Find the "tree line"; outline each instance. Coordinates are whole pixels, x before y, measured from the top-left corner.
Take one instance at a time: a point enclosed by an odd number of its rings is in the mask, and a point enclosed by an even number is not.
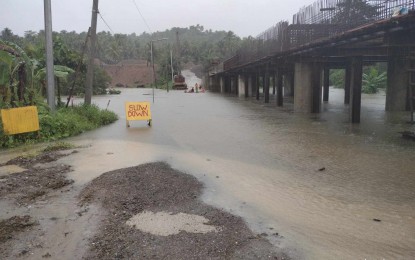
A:
[[[168,40],[153,45],[153,51],[154,57],[157,63],[162,63],[164,56],[170,56],[170,50],[174,51],[175,56],[177,56],[177,47],[176,34],[178,34],[180,51],[180,60],[183,62],[191,61],[198,64],[209,65],[209,62],[216,59],[222,60],[233,56],[242,43],[242,39],[231,31],[214,31],[205,29],[200,25],[184,28],[174,27],[164,31],[151,34],[145,32],[140,35],[134,33],[130,34],[113,34],[108,31],[104,31],[97,33],[97,58],[103,62],[109,64],[115,64],[123,60],[130,59],[150,59],[150,41],[163,38],[168,38]],[[1,33],[1,40],[14,42],[25,49],[27,48],[31,49],[37,46],[44,46],[44,30],[38,32],[30,31],[26,31],[23,36],[15,35],[10,29],[6,28]],[[69,32],[65,30],[53,33],[54,39],[59,38],[69,49],[79,53],[81,51],[87,36],[87,32],[78,33],[74,31]]]

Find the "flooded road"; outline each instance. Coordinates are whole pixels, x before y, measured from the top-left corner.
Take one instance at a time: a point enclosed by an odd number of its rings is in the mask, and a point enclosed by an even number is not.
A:
[[[415,259],[415,142],[402,140],[398,131],[415,129],[405,123],[406,113],[387,114],[383,110],[383,96],[364,96],[362,100],[362,123],[358,125],[349,125],[347,111],[342,104],[342,91],[331,89],[330,104],[325,104],[321,115],[294,114],[289,104],[282,109],[276,107],[274,103],[266,104],[253,100],[211,93],[186,94],[181,91],[156,91],[155,102],[152,106],[153,127],[147,127],[146,122],[134,121],[129,129],[125,127],[124,101],[152,101],[151,89],[122,89],[122,95],[94,97],[93,102],[104,108],[110,99],[109,109],[118,112],[121,120],[111,125],[68,140],[73,143],[90,147],[59,161],[72,165],[75,170],[68,175],[79,185],[83,185],[104,172],[154,161],[165,161],[177,169],[194,175],[206,185],[203,201],[243,217],[254,232],[272,234],[278,231],[279,237],[270,236],[271,241],[295,258],[304,259]]]

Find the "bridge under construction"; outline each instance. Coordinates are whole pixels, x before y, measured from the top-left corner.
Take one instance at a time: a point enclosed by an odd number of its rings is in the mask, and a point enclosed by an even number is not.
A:
[[[275,95],[276,105],[281,108],[284,104],[284,97],[292,97],[295,112],[320,113],[323,102],[329,102],[329,74],[331,69],[345,69],[344,104],[349,105],[350,123],[360,123],[363,66],[377,62],[387,62],[386,111],[411,111],[411,121],[413,122],[415,86],[415,0],[381,1],[321,0],[303,8],[293,16],[292,25],[283,20],[256,37],[248,39],[235,55],[222,63],[212,66],[209,72],[208,82],[209,90],[246,97],[254,97],[258,100],[262,99],[266,103],[270,103],[270,95]]]

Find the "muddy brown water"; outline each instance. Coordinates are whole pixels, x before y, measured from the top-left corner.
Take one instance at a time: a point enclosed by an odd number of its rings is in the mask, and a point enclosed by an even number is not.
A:
[[[129,101],[152,101],[151,89],[122,89],[122,95],[94,97],[93,102],[104,108],[111,99],[109,108],[120,115],[120,120],[112,125],[67,140],[88,147],[69,157],[63,158],[58,161],[73,166],[74,171],[68,175],[79,187],[105,172],[155,161],[165,161],[177,169],[194,175],[206,185],[203,201],[243,217],[255,233],[279,233],[283,238],[270,237],[272,242],[298,259],[415,259],[415,142],[403,140],[398,132],[405,130],[415,131],[414,127],[404,123],[409,118],[407,113],[384,113],[384,93],[373,96],[363,96],[361,125],[349,124],[347,109],[342,103],[343,94],[341,90],[330,89],[330,103],[323,105],[323,113],[316,115],[292,113],[292,105],[287,104],[283,109],[275,107],[275,102],[268,104],[249,99],[212,93],[186,94],[181,91],[169,91],[156,90],[155,102],[152,106],[153,126],[148,128],[145,122],[132,122],[130,128],[125,127],[124,102]]]

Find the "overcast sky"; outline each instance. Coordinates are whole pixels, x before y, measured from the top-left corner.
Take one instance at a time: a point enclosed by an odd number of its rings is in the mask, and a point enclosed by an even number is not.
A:
[[[134,4],[133,0],[99,0],[99,11],[114,33],[126,33],[124,34],[162,31],[175,27],[187,27],[200,24],[206,29],[232,31],[240,37],[255,36],[281,20],[287,20],[291,23],[292,17],[301,7],[311,4],[314,0],[196,0],[190,1],[186,0],[134,0],[138,7],[146,22],[146,24]],[[0,12],[0,31],[7,27],[16,34],[23,35],[27,30],[38,31],[44,28],[44,17],[43,0],[0,0],[1,5]],[[61,31],[61,30],[82,32],[87,30],[90,25],[91,20],[92,0],[52,0],[52,26],[54,31]],[[109,31],[109,29],[98,16],[98,31]]]

